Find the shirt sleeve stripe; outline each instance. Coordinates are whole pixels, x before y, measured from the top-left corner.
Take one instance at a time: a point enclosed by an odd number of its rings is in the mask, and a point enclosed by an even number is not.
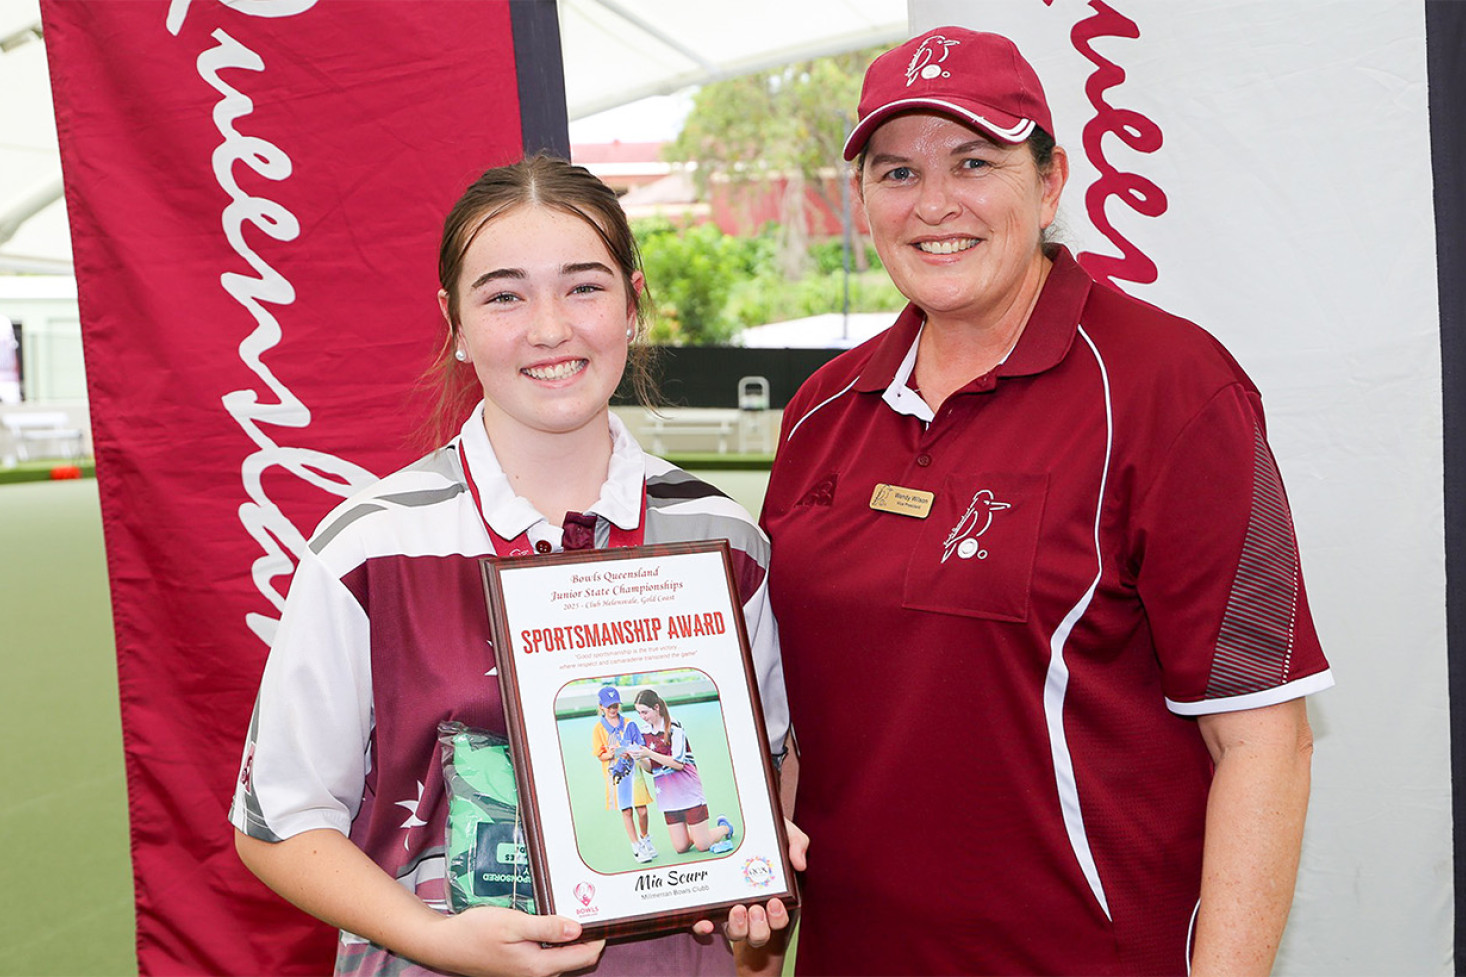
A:
[[[1249,694],[1286,683],[1294,644],[1300,573],[1299,559],[1290,516],[1279,475],[1260,428],[1254,424],[1254,457],[1253,502],[1248,528],[1223,620],[1217,636],[1216,651],[1205,699],[1217,699]]]
[[[1239,711],[1267,706],[1302,697],[1331,688],[1336,683],[1330,670],[1326,670],[1275,687],[1242,695],[1222,698],[1212,698],[1191,702],[1180,702],[1166,698],[1166,704],[1169,710],[1177,715],[1194,716]]]

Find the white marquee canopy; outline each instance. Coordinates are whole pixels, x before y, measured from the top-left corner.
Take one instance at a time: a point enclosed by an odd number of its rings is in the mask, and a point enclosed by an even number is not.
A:
[[[803,59],[899,40],[907,34],[906,0],[743,0],[738,5],[680,0],[558,0],[569,117],[574,121],[646,98]],[[0,274],[23,272],[70,273],[70,244],[61,192],[61,178],[38,0],[0,0],[0,209]]]

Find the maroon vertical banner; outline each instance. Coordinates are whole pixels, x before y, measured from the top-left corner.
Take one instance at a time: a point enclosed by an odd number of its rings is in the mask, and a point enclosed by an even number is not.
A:
[[[72,233],[117,642],[136,888],[139,966],[142,973],[316,974],[330,968],[333,935],[271,894],[238,864],[226,815],[258,679],[299,552],[319,518],[358,486],[411,460],[424,448],[411,439],[428,401],[412,393],[443,335],[436,304],[437,239],[446,208],[484,168],[520,157],[525,146],[568,149],[554,3],[498,0],[43,0],[43,10]]]

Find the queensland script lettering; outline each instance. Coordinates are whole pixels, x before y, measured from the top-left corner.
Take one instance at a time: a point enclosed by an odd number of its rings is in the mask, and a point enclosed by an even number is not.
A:
[[[244,190],[237,176],[240,163],[252,176],[275,183],[290,178],[293,163],[282,149],[264,137],[241,132],[239,127],[253,111],[253,101],[222,76],[231,71],[264,72],[264,60],[221,28],[211,33],[215,45],[199,54],[196,64],[199,76],[221,95],[211,115],[221,140],[210,158],[214,177],[230,201],[221,213],[222,231],[231,248],[254,274],[226,271],[219,277],[221,285],[253,322],[253,328],[238,345],[239,358],[259,381],[258,387],[228,392],[221,404],[256,448],[243,462],[240,475],[247,501],[238,508],[241,525],[263,551],[251,564],[252,583],[277,611],[277,617],[250,612],[245,623],[266,644],[272,639],[285,596],[275,581],[289,577],[306,546],[306,537],[269,497],[264,485],[264,474],[277,467],[315,487],[343,497],[375,478],[369,471],[329,453],[281,444],[267,428],[303,429],[311,425],[311,409],[276,376],[263,357],[282,341],[282,326],[269,306],[288,306],[295,301],[295,288],[245,240],[248,227],[274,242],[289,243],[299,235],[299,220],[280,203]],[[231,0],[230,7],[238,13],[263,17],[289,17],[311,8],[317,0]],[[189,10],[190,0],[172,0],[166,26],[176,36]]]
[[[1074,48],[1096,66],[1084,88],[1095,114],[1083,128],[1082,143],[1087,157],[1100,174],[1086,192],[1085,205],[1092,224],[1117,248],[1119,256],[1090,252],[1081,253],[1077,259],[1090,274],[1115,286],[1117,278],[1147,285],[1158,278],[1155,263],[1113,226],[1105,210],[1109,199],[1116,198],[1141,215],[1154,218],[1164,213],[1168,205],[1165,193],[1150,179],[1117,169],[1105,156],[1104,137],[1112,133],[1134,151],[1149,154],[1159,149],[1164,139],[1159,125],[1139,111],[1114,107],[1106,100],[1106,92],[1125,81],[1126,72],[1094,50],[1093,41],[1100,37],[1140,38],[1140,30],[1135,23],[1100,0],[1093,0],[1088,4],[1095,14],[1075,25],[1070,35]],[[1042,0],[1048,6],[1054,0]]]

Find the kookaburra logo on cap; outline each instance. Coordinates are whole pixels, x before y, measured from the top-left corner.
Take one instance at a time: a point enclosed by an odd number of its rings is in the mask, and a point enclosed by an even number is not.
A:
[[[939,77],[946,77],[950,74],[939,67],[947,59],[951,47],[958,45],[959,41],[946,39],[944,35],[931,35],[923,40],[915,52],[906,70],[907,84],[909,88],[917,79],[930,80]]]

